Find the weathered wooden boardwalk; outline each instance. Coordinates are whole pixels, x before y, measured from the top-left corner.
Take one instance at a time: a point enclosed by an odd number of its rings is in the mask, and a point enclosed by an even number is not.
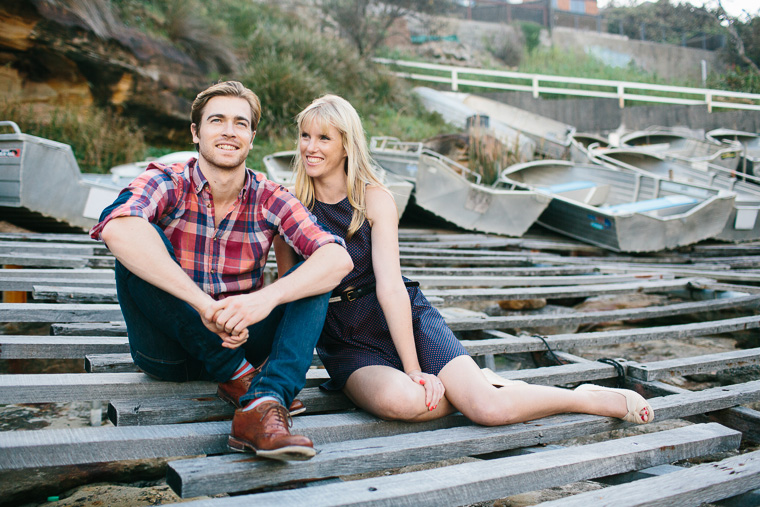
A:
[[[65,374],[0,374],[0,405],[84,401],[107,402],[108,424],[93,427],[0,432],[0,504],[50,493],[43,490],[21,491],[14,480],[43,472],[61,474],[87,466],[152,458],[171,459],[166,466],[166,481],[182,498],[205,497],[188,505],[465,505],[582,481],[596,481],[597,490],[561,499],[546,505],[693,505],[720,501],[727,505],[760,505],[760,451],[751,452],[760,440],[760,413],[745,405],[760,402],[760,379],[756,374],[741,382],[690,391],[677,387],[669,380],[737,368],[756,369],[760,362],[760,347],[642,362],[621,358],[606,362],[586,360],[580,355],[601,346],[629,343],[645,348],[654,340],[680,340],[742,332],[757,336],[760,323],[760,244],[706,244],[679,251],[636,257],[617,255],[573,241],[543,235],[517,239],[424,230],[400,231],[403,273],[419,281],[473,357],[505,378],[566,387],[588,382],[611,385],[622,383],[648,397],[656,413],[656,422],[644,431],[627,431],[632,426],[615,419],[571,413],[493,429],[475,425],[458,414],[419,425],[382,421],[355,408],[345,396],[318,389],[327,376],[316,356],[301,395],[308,412],[294,418],[294,431],[311,436],[320,453],[308,462],[282,463],[226,452],[232,407],[215,397],[216,385],[208,382],[169,383],[153,380],[134,368],[113,282],[113,259],[105,248],[82,235],[0,234],[0,292],[26,295],[27,302],[0,303],[0,323],[50,323],[50,335],[0,334],[0,360],[51,359],[81,360],[83,366]],[[569,304],[594,296],[661,295],[661,304],[637,308],[612,308],[589,311],[573,310]],[[540,299],[549,303],[545,308],[483,313],[471,309]],[[562,446],[569,438],[596,437],[594,444]],[[527,357],[536,363],[516,370],[505,367]],[[693,457],[703,464],[691,467],[673,465]],[[411,464],[424,469],[400,473]],[[617,321],[617,328],[598,326]]]

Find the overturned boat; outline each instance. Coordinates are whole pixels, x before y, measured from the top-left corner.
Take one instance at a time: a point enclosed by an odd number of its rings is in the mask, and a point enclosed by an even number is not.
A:
[[[110,183],[89,182],[84,179],[72,150],[69,145],[23,133],[15,122],[2,120],[0,126],[12,128],[13,133],[0,134],[0,209],[3,219],[22,227],[42,232],[80,232],[95,225],[102,209],[113,201],[114,195]]]
[[[721,232],[732,211],[736,194],[728,191],[675,182],[637,172],[601,166],[557,160],[542,160],[512,166],[502,171],[499,184],[505,188],[523,188],[545,193],[553,198],[550,205],[538,219],[538,223],[550,229],[589,243],[620,252],[652,252],[691,244],[715,236]]]
[[[415,91],[427,109],[439,112],[446,121],[460,127],[467,115],[474,115],[487,118],[489,128],[506,132],[516,132],[520,135],[511,134],[519,141],[505,142],[509,147],[513,145],[518,149],[521,160],[528,161],[533,159],[533,153],[527,154],[529,147],[519,140],[521,135],[534,142],[534,152],[550,158],[563,158],[568,155],[572,136],[575,130],[573,126],[500,102],[476,95],[456,92],[441,92],[418,86]]]
[[[293,186],[295,183],[295,176],[292,166],[296,153],[294,150],[290,150],[275,153],[268,155],[263,158],[264,167],[266,168],[269,179],[278,183],[284,186]],[[393,195],[396,205],[399,217],[403,215],[409,201],[414,185],[405,179],[378,167],[377,170],[382,181]]]
[[[698,169],[706,170],[711,163],[731,170],[737,170],[742,150],[741,144],[737,142],[726,143],[709,140],[693,131],[675,128],[654,127],[647,130],[629,133],[620,137],[620,147],[634,147],[660,154],[668,158],[684,162]]]
[[[497,188],[480,184],[480,175],[450,159],[429,150],[423,149],[420,155],[417,170],[415,196],[417,206],[455,225],[464,229],[517,237],[522,236],[548,206],[552,198],[544,193],[527,190]]]
[[[483,111],[472,105],[467,104],[463,101],[470,95],[453,92],[443,92],[424,87],[418,87],[413,90],[427,110],[438,112],[445,121],[461,129],[475,128],[486,131],[511,150],[520,162],[533,160],[535,153],[548,145],[543,141],[539,142],[522,131],[516,124],[509,115],[506,122],[501,116],[492,115],[491,111]],[[533,115],[525,111],[516,109],[527,115]]]
[[[733,209],[722,231],[714,237],[721,240],[735,242],[748,241],[760,239],[760,220],[757,220],[760,209],[760,179],[748,175],[739,180],[734,172],[715,165],[710,172],[703,171],[678,161],[666,159],[660,155],[635,149],[599,149],[594,152],[597,161],[615,167],[620,167],[634,171],[639,170],[663,179],[731,191],[737,193]]]

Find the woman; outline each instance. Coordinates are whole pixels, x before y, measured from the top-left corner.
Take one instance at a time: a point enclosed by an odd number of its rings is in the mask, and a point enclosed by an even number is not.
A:
[[[348,102],[334,95],[326,95],[314,101],[297,118],[300,139],[295,160],[296,196],[309,207],[323,226],[344,238],[355,269],[343,280],[334,293],[341,291],[343,300],[332,299],[317,350],[331,378],[324,387],[342,391],[358,406],[383,419],[411,421],[422,421],[441,417],[458,410],[474,422],[483,425],[500,425],[526,421],[564,412],[575,412],[616,417],[640,424],[653,421],[654,413],[645,399],[633,391],[584,384],[573,391],[552,387],[505,381],[498,389],[486,377],[416,286],[401,277],[398,241],[398,217],[393,198],[374,173],[359,115]],[[277,241],[275,246],[281,274],[296,262],[295,255],[283,241]]]

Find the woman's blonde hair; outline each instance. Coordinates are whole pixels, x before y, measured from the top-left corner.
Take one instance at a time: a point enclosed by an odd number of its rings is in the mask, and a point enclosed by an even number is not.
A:
[[[370,156],[365,135],[359,115],[349,102],[337,95],[324,95],[314,101],[297,116],[299,137],[305,126],[318,125],[325,134],[331,125],[341,133],[342,144],[347,156],[344,168],[347,176],[347,194],[354,211],[347,234],[349,238],[359,229],[366,219],[366,206],[365,191],[368,184],[385,188],[374,170],[374,165]],[[315,199],[315,193],[313,181],[306,173],[299,148],[297,148],[294,163],[296,196],[308,207],[312,209]]]

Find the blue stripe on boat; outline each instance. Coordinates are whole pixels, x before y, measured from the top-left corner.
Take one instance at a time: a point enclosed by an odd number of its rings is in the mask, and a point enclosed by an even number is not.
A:
[[[554,185],[547,187],[540,187],[536,190],[543,192],[550,193],[559,193],[595,187],[596,185],[595,183],[588,181],[573,181]]]
[[[633,212],[638,213],[658,210],[677,206],[695,204],[699,201],[695,198],[683,195],[670,195],[664,197],[628,203],[624,203],[616,205],[600,207],[601,210],[617,213],[626,213]]]

